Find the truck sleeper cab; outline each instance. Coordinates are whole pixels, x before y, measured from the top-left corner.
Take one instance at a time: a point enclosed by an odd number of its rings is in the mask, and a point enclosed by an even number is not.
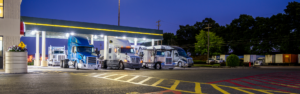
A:
[[[70,58],[62,62],[62,67],[67,68],[74,68],[78,70],[79,69],[93,69],[98,70],[98,68],[100,68],[99,60],[98,60],[97,56],[94,51],[94,46],[89,44],[88,40],[85,38],[77,36],[70,36],[68,40],[68,58]]]
[[[154,47],[150,46],[152,47],[145,47],[142,52],[143,56],[142,55],[143,59],[143,66],[144,68],[161,69],[172,69],[170,70],[174,69],[175,65],[176,64],[172,62],[172,60],[171,53],[172,49],[165,49],[164,46],[152,46]]]

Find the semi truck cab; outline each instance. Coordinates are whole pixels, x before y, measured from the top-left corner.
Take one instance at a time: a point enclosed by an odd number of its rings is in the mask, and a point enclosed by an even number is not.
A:
[[[107,68],[120,69],[129,68],[138,70],[140,69],[142,65],[140,57],[136,54],[134,47],[131,47],[131,45],[127,39],[119,39],[110,37],[109,39],[109,43],[108,52],[102,54],[108,54],[106,58],[107,59],[102,60],[102,62],[103,68]],[[104,58],[105,55],[104,55],[100,58]]]
[[[60,65],[60,61],[66,59],[67,59],[67,57],[65,51],[65,47],[61,47],[53,46],[50,45],[48,49],[48,56],[49,58],[47,60],[49,66],[51,66]]]
[[[79,69],[92,69],[99,70],[97,69],[101,67],[100,66],[99,61],[95,52],[94,51],[94,46],[89,44],[89,43],[87,39],[88,38],[84,38],[79,36],[70,36],[68,40],[68,59],[62,62],[62,67],[66,68],[71,67],[69,68],[74,68],[78,70]]]
[[[142,52],[143,56],[142,55],[143,59],[143,67],[146,68],[163,69],[174,69],[175,65],[175,63],[173,63],[171,55],[171,50],[172,52],[173,48],[166,46],[152,46],[148,47],[144,47]]]
[[[173,58],[173,60],[177,66],[182,67],[189,67],[193,66],[194,62],[193,63],[193,58],[192,58],[188,56],[187,55],[184,49],[181,48],[176,46],[172,46],[173,49],[174,47],[174,49],[171,54]]]

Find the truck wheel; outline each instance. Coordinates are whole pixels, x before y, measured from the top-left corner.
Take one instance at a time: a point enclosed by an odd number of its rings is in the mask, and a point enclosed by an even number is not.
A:
[[[63,68],[63,60],[61,60],[60,63],[60,67]]]
[[[183,67],[181,62],[178,62],[178,67]]]
[[[140,68],[135,68],[135,70],[140,70]]]
[[[169,70],[173,70],[173,68],[169,68]]]
[[[76,68],[75,66],[76,70],[79,70],[78,65],[76,62],[75,64]]]
[[[67,68],[65,61],[64,63],[63,61],[63,68]]]
[[[101,67],[105,69],[107,69],[107,65],[106,62],[108,61],[103,61],[101,62],[102,66]]]
[[[118,69],[123,70],[124,70],[124,64],[121,62],[119,62],[119,65]]]
[[[65,67],[63,68],[69,68],[69,63],[68,65],[69,59],[65,59],[64,61],[64,65]]]
[[[161,64],[160,63],[156,63],[154,68],[157,69],[161,69]]]
[[[72,61],[74,69],[76,69],[76,64],[75,66],[76,62],[75,60],[73,63]]]

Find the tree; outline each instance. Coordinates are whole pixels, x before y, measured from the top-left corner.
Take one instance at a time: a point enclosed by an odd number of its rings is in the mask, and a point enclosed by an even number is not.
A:
[[[192,52],[190,53],[195,54],[194,51],[194,44],[196,41],[195,37],[197,33],[198,35],[199,31],[196,31],[195,27],[193,26],[187,25],[185,26],[180,26],[180,27],[179,31],[178,29],[176,35],[177,39],[176,41],[178,42],[178,46],[179,46],[184,49],[188,52]]]
[[[217,55],[221,54],[221,47],[223,44],[224,43],[222,38],[218,36],[216,36],[216,34],[212,32],[209,32],[209,41],[210,39],[209,45],[210,43],[209,47],[210,55]],[[198,36],[197,34],[196,37],[195,37],[197,41],[195,44],[195,51],[196,53],[200,53],[202,54],[207,53],[207,32],[206,32],[202,30],[201,30]]]
[[[241,14],[238,19],[235,19],[226,27],[228,32],[226,32],[228,36],[224,37],[226,42],[233,51],[232,53],[237,54],[247,54],[251,53],[250,51],[252,43],[251,38],[256,35],[253,35],[253,30],[252,30],[255,21],[253,17],[249,15]]]
[[[175,35],[173,34],[175,33],[164,33],[163,36],[163,45],[177,45],[178,43],[176,41],[177,39]]]

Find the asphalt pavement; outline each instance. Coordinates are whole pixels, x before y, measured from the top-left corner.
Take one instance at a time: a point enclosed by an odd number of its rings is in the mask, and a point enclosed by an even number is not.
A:
[[[274,94],[287,94],[300,93],[300,69],[279,68],[264,68],[266,69],[258,68],[201,68],[197,67],[187,68],[176,68],[173,70],[162,70],[146,69],[136,70],[132,69],[118,70],[103,69],[97,70],[79,70],[66,68],[52,67],[40,67],[28,66],[28,74],[6,74],[0,71],[0,94],[17,94],[21,93],[52,94],[62,94],[71,93],[80,94],[84,93],[91,94],[189,94],[193,93],[200,94]]]

